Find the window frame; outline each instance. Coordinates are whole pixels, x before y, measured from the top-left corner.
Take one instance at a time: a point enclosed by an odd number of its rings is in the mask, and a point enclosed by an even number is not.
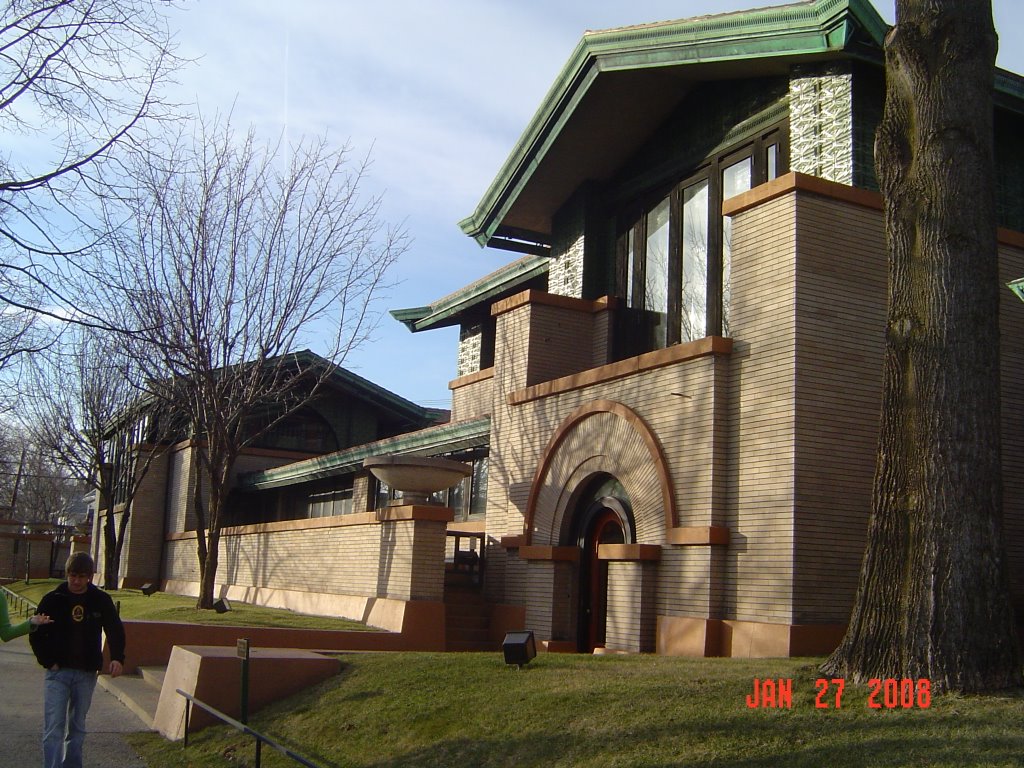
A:
[[[667,324],[664,347],[682,343],[683,217],[683,191],[706,180],[708,187],[705,321],[704,336],[722,335],[725,312],[723,301],[724,231],[722,217],[723,174],[726,169],[746,158],[751,158],[751,189],[768,181],[768,149],[776,145],[776,178],[787,172],[789,165],[789,124],[785,121],[770,126],[756,135],[718,151],[694,166],[687,174],[670,185],[662,185],[646,194],[624,210],[618,219],[615,243],[615,292],[624,301],[616,341],[619,359],[663,347],[651,344],[651,334],[647,329],[648,298],[646,294],[647,246],[647,218],[665,199],[669,200],[669,240]],[[633,269],[631,274],[629,254],[631,239]]]

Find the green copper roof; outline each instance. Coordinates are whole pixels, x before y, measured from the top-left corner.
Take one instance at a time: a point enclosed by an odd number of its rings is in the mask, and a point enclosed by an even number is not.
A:
[[[566,194],[557,181],[567,175],[557,171],[560,162],[601,164],[601,147],[634,143],[662,119],[693,81],[754,74],[777,74],[788,70],[788,64],[796,59],[865,55],[870,48],[877,59],[888,27],[867,0],[813,0],[789,5],[586,33],[579,43],[474,213],[460,223],[462,230],[483,245],[506,245],[505,228],[535,233],[539,242],[550,232],[550,223],[544,219],[563,201],[555,196]],[[562,161],[567,154],[576,159]],[[612,111],[614,103],[623,108]]]
[[[336,365],[307,349],[294,353],[294,357],[301,365],[315,368],[332,367],[327,381],[334,386],[344,389],[363,399],[404,418],[415,424],[427,424],[445,418],[447,413],[421,406],[348,370]]]
[[[457,291],[424,307],[391,310],[390,314],[414,332],[451,325],[458,322],[461,313],[485,301],[492,302],[519,289],[527,282],[547,272],[550,260],[543,256],[526,256],[501,268]]]
[[[359,471],[365,458],[382,454],[433,455],[487,446],[490,438],[490,418],[444,424],[357,446],[333,453],[283,466],[241,476],[237,487],[243,491],[262,490],[318,480]]]

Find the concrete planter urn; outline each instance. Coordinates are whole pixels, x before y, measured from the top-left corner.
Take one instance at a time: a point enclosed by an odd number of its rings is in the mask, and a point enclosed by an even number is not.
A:
[[[378,479],[392,488],[402,492],[404,498],[398,503],[413,505],[431,504],[428,497],[433,493],[449,488],[471,474],[471,467],[458,461],[441,458],[394,455],[383,455],[364,459],[363,467],[371,471]]]

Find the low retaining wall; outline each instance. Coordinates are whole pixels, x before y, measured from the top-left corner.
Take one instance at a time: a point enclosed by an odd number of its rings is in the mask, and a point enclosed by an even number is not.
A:
[[[154,720],[154,728],[170,741],[184,738],[186,699],[176,691],[180,689],[206,704],[234,718],[241,716],[241,666],[235,648],[192,646],[175,646],[163,684]],[[258,649],[251,652],[249,665],[248,712],[253,713],[278,700],[299,692],[338,673],[341,668],[340,660],[306,651],[289,649]],[[192,707],[189,722],[189,733],[221,721],[199,707]]]
[[[177,645],[227,646],[234,648],[238,639],[249,639],[251,648],[286,648],[331,651],[445,651],[444,604],[440,602],[410,602],[404,606],[401,632],[345,631],[188,624],[168,622],[125,620],[126,642],[125,672],[135,672],[139,666],[167,666],[173,648]]]
[[[257,605],[286,608],[300,612],[349,618],[392,631],[402,631],[392,605],[444,600],[444,576],[447,524],[453,517],[450,508],[404,505],[363,513],[226,528],[222,531],[215,595]],[[164,548],[163,590],[177,594],[198,595],[199,579],[196,532],[168,534]]]

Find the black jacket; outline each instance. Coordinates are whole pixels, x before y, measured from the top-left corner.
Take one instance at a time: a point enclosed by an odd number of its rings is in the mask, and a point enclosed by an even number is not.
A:
[[[75,635],[72,629],[72,596],[66,582],[44,596],[37,609],[37,613],[49,615],[53,623],[38,626],[30,635],[30,644],[40,665],[48,669],[55,664],[61,667],[70,667],[74,655],[71,647],[72,639]],[[113,602],[107,593],[90,583],[85,594],[84,604],[85,608],[83,636],[85,647],[81,649],[80,657],[85,661],[78,666],[89,671],[100,671],[103,662],[101,630],[106,632],[111,659],[123,663],[125,654],[125,632]]]

